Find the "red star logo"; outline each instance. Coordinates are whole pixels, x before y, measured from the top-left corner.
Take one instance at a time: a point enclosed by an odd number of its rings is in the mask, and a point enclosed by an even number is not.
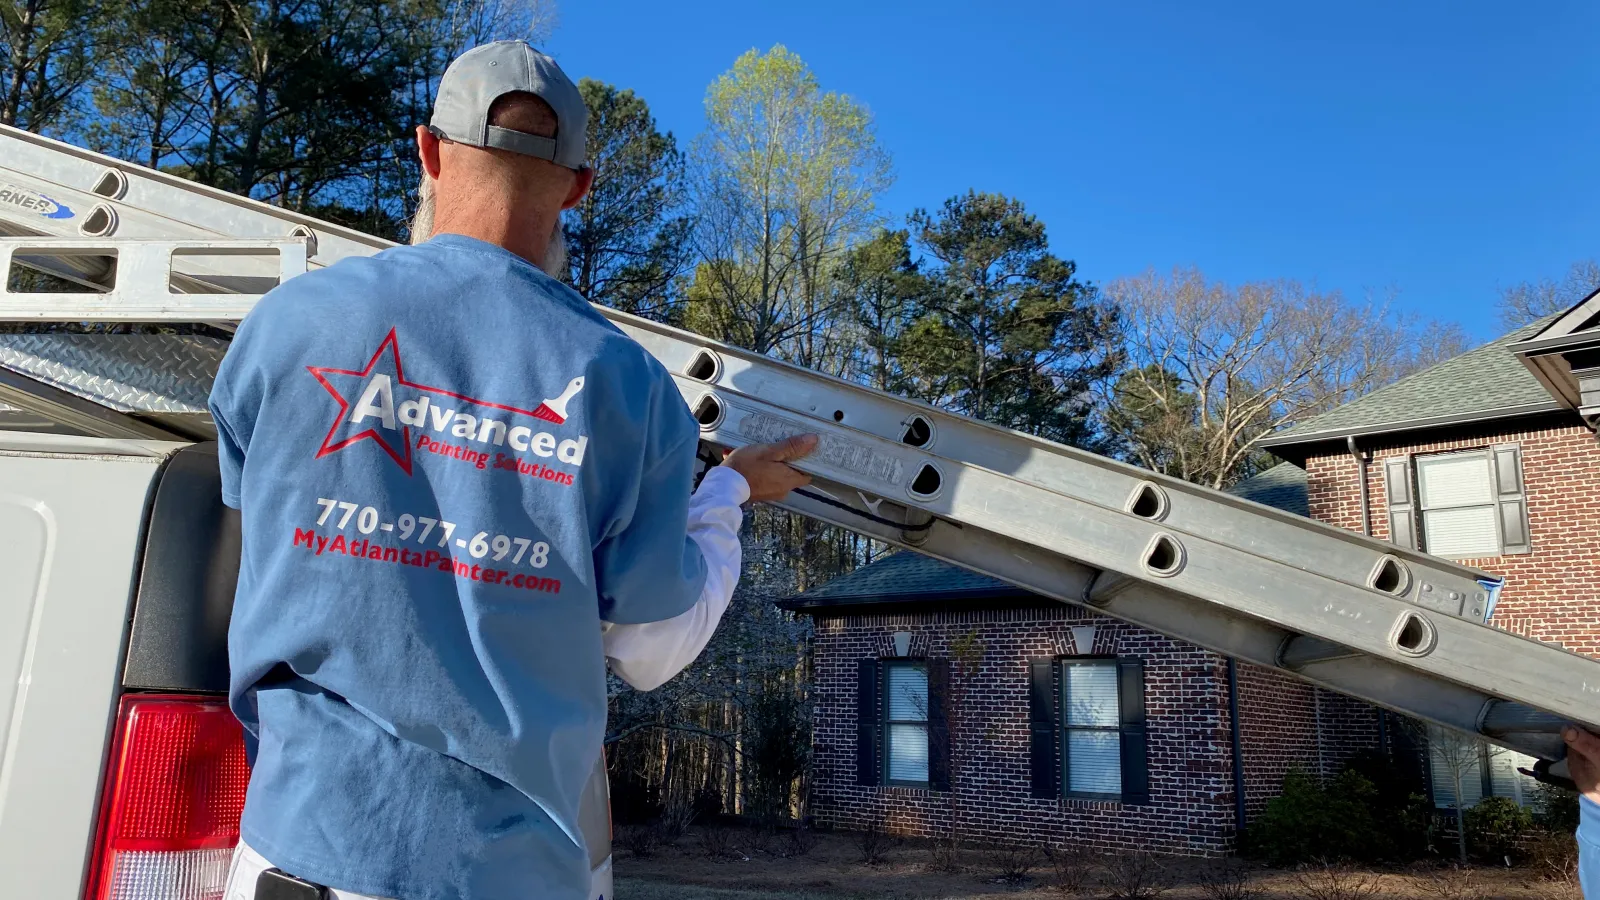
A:
[[[340,430],[347,422],[351,404],[346,395],[330,379],[357,379],[352,394],[358,397],[385,356],[390,357],[390,363],[380,370],[381,375],[393,371],[392,385],[482,407],[530,417],[559,425],[566,421],[566,404],[583,388],[583,377],[573,379],[559,397],[548,399],[532,410],[481,400],[462,394],[409,381],[404,376],[395,330],[391,328],[362,371],[308,365],[308,370],[338,403],[338,412],[316,455],[319,459],[369,438],[409,475],[412,471],[412,442],[409,425],[399,427],[400,444],[398,448],[392,443],[393,429],[366,426],[356,433],[340,438]]]
[[[307,367],[312,376],[334,397],[339,408],[333,422],[316,455],[319,459],[366,439],[371,439],[408,474],[412,474],[412,464],[409,425],[401,428],[401,447],[398,451],[377,428],[369,427],[341,440],[335,439],[344,424],[351,405],[344,395],[329,380],[328,376],[349,376],[359,378],[359,385],[363,385],[386,352],[391,355],[395,383],[428,390],[419,385],[412,385],[404,379],[397,343],[395,330],[391,329],[362,371],[313,366]]]

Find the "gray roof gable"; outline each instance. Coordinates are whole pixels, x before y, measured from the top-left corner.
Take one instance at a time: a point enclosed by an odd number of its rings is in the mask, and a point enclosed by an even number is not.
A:
[[[1512,332],[1489,343],[1420,371],[1318,416],[1295,425],[1260,442],[1263,447],[1276,448],[1355,435],[1385,432],[1554,411],[1560,408],[1547,391],[1510,350],[1510,345],[1540,331],[1551,320],[1547,318]]]
[[[1229,488],[1228,492],[1243,498],[1302,516],[1309,517],[1307,474],[1304,469],[1290,463],[1281,463]]]

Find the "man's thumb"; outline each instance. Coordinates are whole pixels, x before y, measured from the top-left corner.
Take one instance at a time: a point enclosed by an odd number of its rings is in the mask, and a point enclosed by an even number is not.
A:
[[[778,444],[771,458],[780,462],[788,462],[802,458],[810,454],[817,446],[820,437],[814,434],[804,434],[789,437]]]

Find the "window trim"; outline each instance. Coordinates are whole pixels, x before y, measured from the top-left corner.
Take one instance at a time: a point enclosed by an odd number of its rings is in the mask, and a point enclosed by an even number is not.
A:
[[[881,701],[879,715],[879,725],[882,730],[880,769],[880,783],[884,786],[923,789],[931,789],[933,773],[932,745],[931,686],[930,668],[926,659],[895,658],[881,660],[879,664]],[[892,726],[897,724],[904,725],[922,725],[928,744],[928,778],[920,781],[891,778],[890,767],[892,755]],[[890,718],[891,697],[890,692],[890,672],[896,668],[920,669],[924,675],[925,692],[923,718],[919,720],[895,719]]]
[[[1501,521],[1495,470],[1494,448],[1489,446],[1415,455],[1411,460],[1416,486],[1417,523],[1423,551],[1451,559],[1480,559],[1505,555],[1505,538]],[[1480,503],[1433,506],[1428,502],[1423,471],[1425,461],[1451,457],[1464,457],[1470,455],[1479,457],[1484,463],[1488,499]],[[1490,512],[1494,531],[1494,546],[1490,552],[1446,555],[1429,550],[1428,512],[1458,509],[1486,509]]]
[[[1124,726],[1121,711],[1123,702],[1120,658],[1115,656],[1098,655],[1063,657],[1056,660],[1057,693],[1056,702],[1059,762],[1058,776],[1061,796],[1070,799],[1077,799],[1122,802],[1125,794],[1121,787],[1124,778],[1122,751]],[[1117,734],[1118,790],[1112,793],[1076,791],[1071,788],[1071,766],[1070,735],[1073,731],[1096,732],[1111,732]],[[1068,707],[1070,702],[1069,680],[1066,676],[1066,669],[1073,666],[1099,666],[1109,669],[1116,677],[1117,705],[1116,725],[1107,726],[1069,725]]]

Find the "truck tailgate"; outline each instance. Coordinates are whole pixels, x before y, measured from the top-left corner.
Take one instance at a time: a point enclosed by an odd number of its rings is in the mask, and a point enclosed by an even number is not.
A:
[[[0,880],[8,896],[66,900],[80,897],[91,840],[109,730],[115,711],[124,642],[145,506],[163,457],[156,455],[95,455],[0,451],[0,692]]]

